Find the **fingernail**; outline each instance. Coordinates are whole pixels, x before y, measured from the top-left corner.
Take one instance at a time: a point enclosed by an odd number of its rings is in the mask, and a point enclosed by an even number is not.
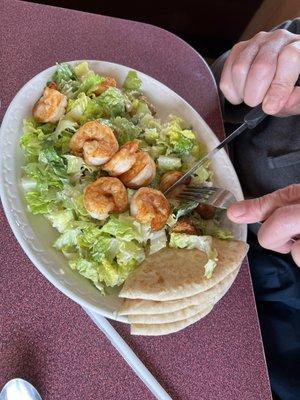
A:
[[[232,206],[231,205],[230,212],[231,216],[235,217],[233,218],[238,218],[243,217],[246,213],[246,208],[244,204],[245,203],[237,203]]]

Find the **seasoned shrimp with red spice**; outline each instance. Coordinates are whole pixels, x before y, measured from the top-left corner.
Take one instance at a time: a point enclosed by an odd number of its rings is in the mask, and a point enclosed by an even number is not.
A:
[[[118,150],[119,146],[116,138],[111,128],[96,121],[88,121],[78,129],[72,137],[69,144],[70,149],[73,154],[77,156],[82,156],[88,165],[99,166],[106,163]]]
[[[64,115],[66,109],[67,103],[67,97],[54,88],[50,87],[45,87],[42,97],[37,101],[32,110],[35,120],[40,123],[54,123],[58,122],[60,118]]]
[[[124,144],[117,153],[115,153],[111,159],[107,163],[102,166],[102,170],[106,171],[111,176],[118,176],[126,172],[133,166],[136,161],[138,149],[139,145],[137,140],[132,140],[134,141],[129,141]]]
[[[134,163],[130,169],[119,177],[121,180],[127,187],[135,189],[148,185],[152,182],[155,177],[156,173],[156,166],[154,161],[147,152],[139,151],[136,155],[136,159]]]
[[[128,207],[128,198],[126,189],[122,182],[118,178],[112,177],[100,177],[94,182],[86,186],[84,190],[84,197],[83,199],[85,207],[88,212],[93,218],[101,220],[105,220],[110,213],[121,213],[125,211]]]
[[[130,208],[130,213],[138,222],[142,223],[146,223],[150,224],[153,231],[158,231],[164,227],[169,216],[171,211],[168,201],[162,192],[158,191],[158,190],[146,187],[138,189],[134,195],[131,201]]]

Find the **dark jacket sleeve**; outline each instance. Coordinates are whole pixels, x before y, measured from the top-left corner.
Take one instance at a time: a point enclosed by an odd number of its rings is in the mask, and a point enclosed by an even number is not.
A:
[[[221,91],[219,91],[220,100],[223,114],[224,121],[233,124],[237,124],[242,122],[245,114],[251,109],[249,107],[243,103],[237,106],[234,106],[227,101],[224,97]],[[227,57],[228,57],[230,50],[222,55],[212,64],[211,69],[215,77],[218,86],[219,88],[219,84],[223,67]],[[291,32],[296,34],[300,34],[300,17],[293,20],[287,21],[274,28],[273,30],[280,29],[285,29]],[[297,84],[299,86],[299,79]]]

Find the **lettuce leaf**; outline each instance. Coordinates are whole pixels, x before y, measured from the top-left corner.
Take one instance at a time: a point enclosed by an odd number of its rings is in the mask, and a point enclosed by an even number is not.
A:
[[[100,95],[95,100],[101,107],[105,116],[105,117],[109,118],[119,116],[123,116],[125,113],[126,100],[122,92],[118,89],[114,87],[110,87]]]
[[[63,158],[58,155],[54,148],[49,147],[44,149],[40,152],[38,160],[45,168],[49,170],[62,179],[63,182],[65,182],[67,177],[67,169],[65,164]]]
[[[166,247],[167,241],[166,231],[163,228],[162,230],[154,232],[152,232],[149,238],[150,239],[150,243],[149,254],[153,254],[153,253],[157,252],[163,248]]]
[[[224,240],[233,239],[233,236],[229,229],[220,227],[220,224],[217,218],[216,218],[209,220],[205,220],[201,218],[198,214],[193,214],[192,217],[193,222],[196,227],[205,235],[209,235]]]
[[[81,175],[82,170],[84,165],[84,161],[81,157],[73,156],[75,155],[66,154],[68,155],[64,155],[64,157],[67,161],[67,174],[74,175],[76,176]]]
[[[94,73],[91,73],[84,77],[79,86],[77,90],[76,94],[82,93],[86,93],[88,95],[92,93],[94,88],[100,83],[102,82],[104,78]]]
[[[134,227],[133,222],[133,218],[128,216],[121,215],[118,217],[112,216],[106,224],[101,228],[101,232],[104,233],[108,234],[117,238],[121,238],[124,241],[130,241],[137,238],[137,233]]]
[[[79,82],[76,77],[71,67],[66,63],[60,63],[62,64],[57,64],[57,68],[52,77],[53,81],[57,84],[58,90],[70,98],[74,96],[79,86]]]
[[[96,223],[88,221],[77,221],[71,220],[72,212],[64,215],[58,212],[51,218],[62,233],[55,243],[55,247],[71,258],[70,263],[70,267],[76,270],[84,276],[91,280],[97,288],[103,289],[103,285],[110,286],[121,285],[134,267],[143,261],[145,257],[144,248],[140,241],[145,241],[149,236],[149,232],[144,227],[139,230],[130,216],[112,216],[108,222],[101,227],[99,222]]]
[[[56,191],[49,189],[50,190],[36,191],[29,191],[25,193],[25,197],[27,204],[28,209],[33,215],[40,214],[47,214],[51,213],[58,207],[59,201],[57,200]]]
[[[87,60],[76,65],[73,70],[74,70],[74,73],[78,79],[82,80],[87,76],[90,74],[93,74],[93,71],[91,71],[88,65]]]
[[[58,211],[53,212],[50,214],[46,215],[46,218],[51,222],[52,226],[58,230],[61,233],[65,232],[69,227],[72,221],[73,223],[74,219],[74,216],[71,210],[60,210]]]
[[[160,155],[157,160],[158,169],[163,173],[169,171],[176,170],[180,170],[181,166],[181,159],[177,157],[172,156],[174,155],[166,156]]]
[[[138,76],[136,71],[129,71],[125,79],[123,84],[123,88],[126,90],[140,90],[142,83],[141,79]]]
[[[64,81],[75,80],[76,78],[70,66],[66,63],[60,63],[59,65],[58,63],[55,71],[53,75],[53,81],[59,86],[62,81]]]
[[[117,138],[120,145],[122,145],[128,141],[133,140],[139,137],[141,130],[138,126],[134,125],[131,121],[126,118],[118,116],[112,120],[112,122],[114,130],[118,133]]]
[[[199,185],[207,181],[212,181],[213,177],[213,172],[210,170],[209,165],[210,167],[210,162],[211,161],[207,160],[197,169],[193,175],[192,182],[194,184]]]
[[[35,161],[38,159],[39,154],[42,149],[47,138],[53,132],[55,128],[55,124],[45,123],[47,124],[39,124],[32,118],[25,118],[23,121],[23,133],[20,139],[20,145],[23,150],[25,154],[26,159],[28,162]]]

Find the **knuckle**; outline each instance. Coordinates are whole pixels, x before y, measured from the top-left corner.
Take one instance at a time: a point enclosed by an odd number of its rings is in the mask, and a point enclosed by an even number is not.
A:
[[[279,190],[276,192],[278,196],[281,203],[283,204],[287,204],[289,203],[298,197],[300,202],[300,184],[293,184]]]
[[[261,31],[259,32],[252,38],[256,41],[260,41],[266,37],[267,35],[268,37],[268,33],[264,31]]]
[[[236,43],[232,48],[232,50],[236,51],[237,50],[238,50],[243,47],[246,42],[247,41],[243,41]]]
[[[272,71],[274,67],[274,63],[273,63],[265,57],[261,57],[254,61],[254,62],[251,69],[254,74],[266,76],[265,75],[269,76],[271,69]]]
[[[257,198],[249,201],[249,210],[248,210],[250,214],[258,217],[264,213],[264,210],[266,206],[266,201],[265,196]]]
[[[274,39],[278,40],[282,38],[286,38],[290,36],[290,32],[286,31],[288,30],[282,29],[276,29],[276,30],[272,32],[272,35]]]
[[[278,96],[285,93],[290,90],[290,86],[291,86],[289,82],[283,81],[276,81],[274,80],[271,84],[269,91],[272,90],[273,95],[277,94]]]
[[[280,59],[286,59],[291,63],[299,61],[300,53],[300,49],[295,43],[291,43],[291,44],[285,46],[280,53],[279,56]]]
[[[248,67],[246,63],[239,59],[234,62],[232,66],[232,72],[233,76],[239,77],[244,75],[247,74],[248,70]]]

